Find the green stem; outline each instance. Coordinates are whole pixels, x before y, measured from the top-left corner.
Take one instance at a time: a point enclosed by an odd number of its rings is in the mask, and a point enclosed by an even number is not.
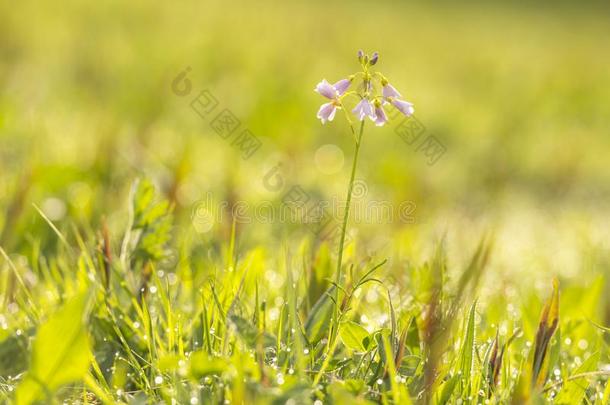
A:
[[[365,121],[362,119],[359,132],[356,142],[355,152],[352,166],[351,175],[347,195],[345,211],[342,224],[338,255],[336,274],[336,283],[338,287],[340,285],[342,265],[343,254],[347,224],[349,217],[350,207],[357,165]],[[338,317],[340,305],[339,300],[339,289],[335,288],[335,305],[334,324],[335,322],[334,334],[336,334],[338,329]]]

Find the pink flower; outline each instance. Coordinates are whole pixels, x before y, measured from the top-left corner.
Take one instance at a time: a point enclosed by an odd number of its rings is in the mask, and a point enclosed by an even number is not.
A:
[[[382,94],[384,101],[390,103],[406,116],[411,116],[414,112],[413,104],[409,102],[405,101],[401,99],[401,95],[393,86],[386,82],[387,83],[383,85]]]
[[[392,99],[391,102],[397,109],[405,115],[408,116],[412,115],[414,112],[413,104],[409,102],[403,100],[397,99]]]
[[[334,84],[333,86],[337,92],[339,96],[343,95],[347,90],[351,84],[351,80],[349,79],[342,79]]]
[[[323,79],[316,87],[314,90],[323,96],[329,99],[334,99],[336,98],[338,93],[336,89],[325,79]]]
[[[321,121],[323,125],[324,124],[328,121],[332,121],[334,118],[337,108],[333,101],[322,105],[319,110],[317,114],[317,119],[318,117]]]
[[[333,121],[337,108],[340,108],[341,104],[339,97],[343,95],[347,90],[351,83],[351,79],[343,79],[332,85],[324,79],[315,87],[314,91],[331,100],[331,102],[323,104],[318,111],[317,116],[322,122],[324,124],[328,121]]]
[[[375,121],[376,117],[373,107],[369,100],[364,97],[356,106],[352,111],[356,115],[357,115],[359,120],[362,122],[367,115],[371,120]]]
[[[383,86],[382,93],[383,97],[387,99],[392,98],[399,98],[402,96],[401,95],[393,86],[388,83]]]
[[[376,117],[375,122],[376,126],[383,126],[388,120],[387,116],[381,104],[382,103],[376,102],[375,105],[375,113]]]

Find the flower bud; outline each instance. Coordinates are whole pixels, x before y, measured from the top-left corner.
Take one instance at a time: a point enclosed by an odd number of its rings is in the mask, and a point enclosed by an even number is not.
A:
[[[370,66],[372,66],[376,64],[379,58],[379,56],[378,52],[374,52],[369,62]]]
[[[363,63],[362,62],[364,56],[364,54],[363,50],[359,50],[358,53],[357,52],[359,62]]]

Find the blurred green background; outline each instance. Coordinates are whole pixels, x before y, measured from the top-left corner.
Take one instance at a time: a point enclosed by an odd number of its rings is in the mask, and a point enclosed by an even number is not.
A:
[[[460,263],[471,252],[484,231],[495,234],[496,245],[488,277],[491,294],[506,282],[518,290],[534,285],[547,290],[551,273],[585,282],[610,269],[610,163],[610,39],[609,8],[601,3],[439,3],[431,5],[384,1],[165,2],[41,2],[28,0],[0,5],[0,246],[25,255],[36,242],[50,250],[59,242],[31,204],[35,204],[64,231],[71,227],[96,231],[105,217],[116,235],[124,228],[130,183],[139,176],[150,177],[176,205],[176,238],[195,238],[203,249],[228,243],[228,219],[205,232],[196,226],[197,210],[208,194],[216,201],[281,204],[281,193],[265,190],[261,180],[278,161],[287,184],[298,184],[320,200],[344,195],[354,146],[348,126],[339,114],[333,124],[322,126],[315,116],[322,98],[311,90],[323,77],[333,82],[357,71],[356,50],[380,51],[378,67],[415,107],[417,118],[447,147],[444,155],[434,166],[397,136],[394,122],[382,128],[367,127],[358,175],[367,184],[366,200],[416,203],[415,223],[360,224],[352,228],[356,249],[365,254],[388,256],[398,273],[405,262],[426,257],[433,242],[446,235],[451,259]],[[246,160],[189,107],[192,97],[206,88],[264,143],[253,158]],[[292,243],[308,234],[297,226],[253,223],[239,225],[240,245],[243,249],[261,244],[270,249]],[[346,160],[339,170],[328,170],[316,158],[316,151],[328,143],[341,148]],[[172,92],[172,80],[188,66],[194,93],[181,98]]]

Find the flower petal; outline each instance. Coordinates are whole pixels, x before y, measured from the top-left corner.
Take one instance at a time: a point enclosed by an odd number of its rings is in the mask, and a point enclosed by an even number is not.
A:
[[[382,94],[384,98],[391,98],[389,97],[395,98],[399,98],[402,96],[401,95],[392,85],[388,83],[389,84],[384,85],[382,90]]]
[[[333,86],[337,92],[339,96],[343,95],[349,87],[351,83],[351,80],[347,79],[342,79],[334,84]]]
[[[337,92],[333,86],[324,79],[316,86],[316,89],[314,90],[323,96],[329,99],[333,99],[337,96]]]
[[[358,118],[361,122],[367,115],[373,122],[376,118],[372,105],[368,99],[362,99],[356,106],[352,111]]]
[[[367,100],[366,113],[369,118],[373,121],[377,120],[376,119],[376,117],[374,109],[372,104]]]
[[[387,116],[382,106],[380,105],[375,107],[375,113],[376,117],[375,122],[376,126],[383,126],[388,120]]]
[[[321,106],[317,114],[317,119],[318,117],[321,121],[323,125],[324,124],[328,121],[332,121],[334,118],[336,111],[336,107],[332,102],[330,103],[326,103]]]
[[[391,102],[397,109],[405,115],[408,116],[412,115],[414,112],[413,104],[409,102],[403,100],[397,99],[392,99]]]

